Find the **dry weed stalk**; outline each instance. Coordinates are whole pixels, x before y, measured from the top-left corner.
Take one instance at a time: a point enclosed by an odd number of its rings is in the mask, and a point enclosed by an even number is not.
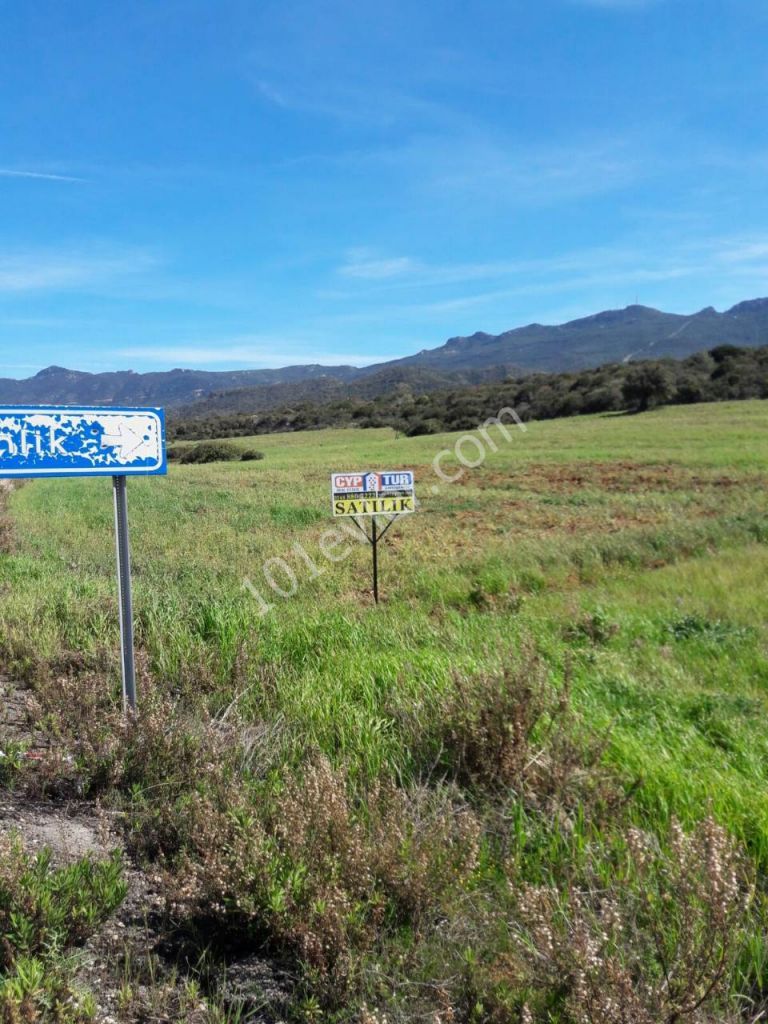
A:
[[[541,993],[561,990],[568,1018],[576,1024],[670,1024],[711,1021],[710,1006],[725,999],[729,973],[748,924],[753,890],[747,879],[744,859],[726,831],[709,818],[689,834],[676,823],[671,826],[668,849],[663,852],[652,837],[634,828],[626,833],[627,863],[607,887],[596,878],[592,886],[561,892],[551,887],[522,887],[516,895],[518,915],[524,926],[520,944],[526,955],[532,988]]]

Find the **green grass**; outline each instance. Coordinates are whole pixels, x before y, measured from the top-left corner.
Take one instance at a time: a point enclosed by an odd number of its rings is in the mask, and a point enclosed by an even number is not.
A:
[[[131,480],[130,503],[138,642],[148,653],[153,671],[169,685],[202,686],[215,707],[228,703],[237,684],[241,711],[262,714],[265,696],[248,667],[270,667],[270,713],[279,713],[299,737],[370,772],[408,762],[408,753],[391,722],[391,710],[434,699],[454,670],[476,671],[498,665],[524,634],[533,633],[560,661],[569,645],[558,636],[562,622],[597,604],[622,624],[619,634],[584,669],[585,702],[605,720],[609,709],[633,720],[616,693],[638,689],[672,695],[663,717],[648,718],[634,752],[628,738],[616,760],[635,770],[641,750],[656,736],[672,763],[710,775],[712,759],[726,756],[700,733],[668,752],[683,693],[729,687],[761,703],[766,675],[762,575],[766,556],[760,542],[768,532],[761,485],[768,466],[768,416],[760,402],[663,410],[642,416],[583,418],[533,425],[490,450],[483,465],[433,496],[431,458],[459,437],[396,438],[388,431],[333,431],[259,438],[268,458],[259,464],[172,467],[168,479]],[[2,559],[7,590],[0,609],[0,643],[13,667],[33,666],[77,651],[117,671],[118,642],[110,490],[106,481],[42,481],[15,492],[12,506],[20,537],[19,550]],[[347,559],[336,565],[322,556],[321,537],[335,526],[329,517],[328,476],[333,468],[415,466],[423,509],[394,525],[381,552],[382,607],[371,606],[369,549],[349,537]],[[665,636],[665,623],[695,612],[711,621],[739,619],[754,632],[728,643]],[[298,582],[295,596],[285,599],[271,591],[262,569],[266,559],[285,560]],[[273,608],[265,617],[242,583],[247,577]],[[703,778],[671,789],[688,795],[709,790]],[[274,578],[285,592],[293,585],[281,566],[272,566]],[[764,813],[751,828],[768,851]],[[746,734],[756,742],[755,714],[744,713]]]
[[[406,786],[424,778],[425,761],[416,739],[438,723],[455,678],[499,671],[522,649],[535,644],[557,684],[570,672],[581,731],[607,737],[602,760],[631,795],[626,819],[661,835],[674,817],[691,827],[710,813],[745,846],[761,874],[768,865],[768,631],[766,483],[768,479],[768,408],[760,402],[669,408],[638,416],[578,417],[512,429],[508,441],[493,430],[496,450],[452,485],[436,477],[431,460],[461,435],[405,438],[386,430],[330,431],[236,439],[233,444],[264,450],[264,461],[170,468],[169,477],[129,481],[137,640],[153,688],[216,715],[235,701],[240,722],[280,733],[280,765],[300,768],[310,750],[321,751],[362,791],[382,777]],[[12,494],[17,547],[1,557],[0,651],[8,669],[39,678],[73,664],[98,669],[117,701],[119,678],[111,496],[106,480],[38,481]],[[381,551],[382,605],[374,607],[370,592],[370,550],[348,534],[345,560],[333,563],[322,554],[330,529],[330,471],[402,467],[415,469],[421,510],[394,524]],[[297,591],[287,599],[269,590],[265,562],[282,589]],[[541,848],[528,866],[547,873]],[[442,467],[452,473],[458,464],[447,456]],[[243,587],[247,578],[264,601]]]

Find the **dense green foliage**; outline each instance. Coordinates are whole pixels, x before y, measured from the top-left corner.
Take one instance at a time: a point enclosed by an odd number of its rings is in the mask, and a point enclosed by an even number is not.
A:
[[[214,391],[186,405],[175,407],[174,415],[179,421],[206,419],[241,413],[250,415],[257,411],[273,409],[282,410],[306,403],[322,405],[351,398],[363,401],[372,400],[401,388],[416,394],[480,384],[504,379],[511,375],[515,368],[507,363],[457,371],[452,371],[408,365],[397,365],[381,370],[371,369],[359,370],[351,378],[334,376],[330,369],[327,374],[305,379],[290,380],[234,389]]]
[[[725,345],[680,361],[670,359],[614,364],[574,373],[538,374],[498,382],[420,393],[404,383],[373,400],[349,397],[325,403],[309,402],[258,413],[243,412],[190,419],[171,417],[171,434],[177,439],[236,436],[343,426],[390,426],[409,435],[430,434],[454,430],[471,430],[504,407],[513,407],[523,420],[539,420],[602,412],[639,411],[658,405],[764,398],[768,395],[768,347],[752,349]]]

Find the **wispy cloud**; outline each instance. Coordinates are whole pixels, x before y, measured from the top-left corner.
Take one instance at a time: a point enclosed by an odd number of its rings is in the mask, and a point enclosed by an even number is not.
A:
[[[403,256],[388,258],[377,258],[371,255],[368,250],[352,250],[348,255],[346,262],[338,268],[338,273],[342,276],[367,280],[381,280],[400,277],[418,271],[418,266],[409,257]]]
[[[38,364],[22,363],[0,363],[0,371],[30,371],[39,369]]]
[[[0,168],[0,177],[5,178],[15,178],[70,183],[87,183],[88,179],[76,176],[27,170],[7,168]]]
[[[650,142],[626,137],[580,139],[554,144],[532,144],[475,126],[449,132],[421,134],[402,144],[347,152],[342,161],[355,171],[383,173],[417,195],[426,195],[430,201],[471,202],[477,208],[505,206],[519,208],[554,206],[577,199],[600,195],[626,188],[659,173],[662,166],[657,156],[649,160]]]
[[[331,301],[358,303],[364,295],[372,302],[365,314],[349,313],[351,320],[390,321],[417,320],[495,306],[539,295],[569,295],[616,292],[653,288],[717,273],[718,279],[739,289],[764,291],[759,278],[768,271],[768,241],[759,236],[714,236],[680,241],[670,238],[662,248],[640,237],[615,245],[567,252],[540,259],[447,264],[431,264],[409,257],[407,273],[387,278],[363,277],[348,284],[348,289],[324,292],[322,296]],[[412,302],[415,290],[426,297],[420,302]],[[380,255],[377,263],[393,262]]]
[[[450,108],[433,100],[423,98],[414,94],[355,81],[319,88],[316,82],[311,87],[299,88],[295,82],[279,85],[265,79],[256,79],[252,84],[263,101],[288,112],[325,118],[353,127],[389,129],[396,125],[455,125],[459,117]]]
[[[571,3],[585,6],[619,11],[624,10],[642,9],[657,5],[664,0],[570,0]]]
[[[641,266],[645,258],[641,251],[628,245],[575,250],[546,258],[434,264],[406,257],[349,260],[338,267],[338,273],[349,278],[357,278],[360,282],[358,289],[362,288],[369,292],[394,292],[431,287],[466,285],[476,282],[526,282],[520,286],[527,289],[535,279],[553,278],[559,283],[589,275],[602,275],[624,269],[630,274],[657,273],[667,276],[680,274],[681,267],[666,267],[662,270],[652,271]],[[334,299],[352,298],[352,292],[327,291],[322,293],[324,297]],[[353,250],[365,253],[369,250]]]
[[[746,238],[739,239],[729,239],[722,243],[718,254],[720,259],[727,264],[749,264],[755,261],[764,261],[768,259],[768,239],[761,239],[757,240]]]
[[[466,194],[474,198],[493,196],[494,200],[523,205],[533,202],[546,205],[602,193],[629,185],[647,174],[640,156],[621,141],[582,143],[552,147],[529,147],[505,142],[500,139],[477,140],[471,147],[464,147],[460,155],[444,153],[438,161],[432,153],[432,166],[425,169],[424,177],[433,187],[446,192]]]
[[[120,349],[117,354],[124,358],[134,359],[167,365],[186,366],[204,366],[208,365],[264,368],[279,365],[315,363],[323,365],[365,365],[386,358],[378,355],[330,352],[322,349],[317,339],[277,335],[257,334],[226,337],[200,342],[183,343],[165,346],[130,346]],[[280,358],[276,363],[275,352],[280,352]]]
[[[154,254],[144,250],[127,250],[117,252],[96,247],[92,251],[66,250],[41,250],[0,254],[0,293],[20,293],[32,291],[47,291],[54,292],[80,288],[84,289],[118,278],[142,273],[156,266],[158,261]]]

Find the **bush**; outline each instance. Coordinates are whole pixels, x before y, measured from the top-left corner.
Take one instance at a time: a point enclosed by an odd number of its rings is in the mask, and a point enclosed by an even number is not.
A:
[[[418,931],[467,887],[478,865],[481,829],[477,817],[455,788],[404,790],[384,781],[370,789],[363,804],[352,796],[349,775],[318,754],[305,761],[300,776],[283,775],[279,790],[270,797],[265,791],[258,810],[248,801],[245,788],[228,787],[224,801],[192,796],[183,810],[190,833],[190,846],[173,873],[166,873],[166,894],[177,918],[203,918],[206,936],[225,937],[245,949],[268,936],[278,953],[299,958],[311,976],[314,994],[326,1007],[343,1005],[354,982],[355,963],[401,927]]]
[[[240,457],[241,461],[252,461],[261,460],[265,457],[263,452],[253,449],[247,449],[242,452]]]
[[[182,464],[201,464],[225,461],[233,461],[239,458],[238,449],[233,445],[226,442],[212,441],[204,441],[184,451],[179,460]]]
[[[87,857],[61,869],[53,866],[50,849],[33,854],[25,852],[18,838],[7,835],[0,838],[0,928],[3,932],[0,947],[0,1020],[7,1022],[54,1020],[69,1024],[92,1019],[72,983],[71,966],[65,954],[69,947],[83,942],[124,900],[127,888],[122,876],[122,864],[117,855],[100,863]],[[57,1007],[55,1016],[49,1014],[51,1007]]]
[[[671,398],[673,393],[673,383],[670,368],[659,363],[644,363],[633,367],[628,373],[622,386],[623,396],[629,407],[641,411],[645,411],[653,406],[663,404]]]
[[[673,820],[666,843],[633,827],[626,834],[626,852],[606,880],[605,873],[562,891],[551,885],[520,887],[517,912],[524,926],[520,934],[521,955],[528,961],[531,1001],[523,1020],[545,1020],[541,1012],[550,1007],[555,992],[568,1021],[577,1024],[613,1024],[620,1021],[649,1024],[689,1021],[696,1024],[722,1019],[703,1008],[726,1002],[729,978],[753,929],[761,927],[752,915],[753,881],[740,851],[722,827],[709,818],[688,834]]]
[[[405,431],[407,436],[411,437],[437,434],[441,429],[441,423],[435,418],[425,419],[427,420],[418,419],[411,423]]]
[[[546,664],[533,651],[524,651],[518,663],[509,665],[502,674],[480,674],[466,678],[458,675],[442,700],[438,763],[457,784],[473,792],[505,797],[513,795],[524,806],[538,810],[614,803],[618,796],[615,785],[600,763],[607,738],[583,737],[571,705],[569,668],[562,687],[551,682]],[[427,737],[427,757],[431,737]]]

